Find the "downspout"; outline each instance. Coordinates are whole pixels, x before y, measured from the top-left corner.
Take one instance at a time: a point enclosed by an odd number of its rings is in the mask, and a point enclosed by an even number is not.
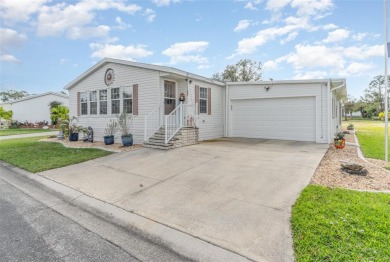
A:
[[[225,137],[229,137],[229,119],[230,115],[229,103],[229,86],[226,82],[225,87],[226,87],[225,90]]]
[[[328,96],[328,118],[328,143],[331,143],[332,133],[332,120],[333,122],[332,115],[332,109],[333,111],[332,104],[332,98],[331,79],[328,79],[327,88],[328,86],[329,92],[327,92]]]
[[[333,91],[334,91],[343,87],[345,87],[345,82],[344,82],[340,85],[332,88],[331,87],[330,85],[331,83],[331,78],[330,80],[329,78],[328,83],[330,89],[329,94],[329,103],[328,101],[329,105],[329,120],[330,118],[329,125],[329,144],[332,140],[332,136],[333,124],[332,109],[333,111],[332,103],[333,95]]]

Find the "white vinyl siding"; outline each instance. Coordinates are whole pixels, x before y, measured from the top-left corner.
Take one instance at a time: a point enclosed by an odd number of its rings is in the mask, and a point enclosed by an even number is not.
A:
[[[69,107],[69,98],[67,97],[61,96],[54,93],[46,93],[41,95],[33,96],[23,99],[19,101],[15,101],[6,106],[10,109],[5,110],[12,110],[13,114],[13,120],[16,120],[20,122],[26,122],[33,123],[45,121],[51,123],[50,114],[50,105],[49,107],[50,102],[55,101],[61,102],[65,106]]]
[[[80,115],[78,125],[86,126],[91,126],[94,130],[94,136],[96,141],[102,141],[107,123],[116,116],[111,114],[111,88],[120,88],[120,93],[123,87],[130,86],[134,91],[134,85],[138,85],[138,92],[137,115],[133,115],[133,124],[131,131],[134,139],[134,143],[139,144],[143,142],[144,126],[144,117],[148,114],[160,104],[162,100],[162,96],[159,92],[160,88],[160,79],[159,72],[157,71],[124,65],[109,63],[97,69],[91,74],[86,77],[69,90],[70,100],[70,116],[77,116],[77,92],[91,91],[96,90],[103,90],[107,89],[107,114],[89,115]],[[104,75],[107,68],[113,68],[115,75],[115,80],[111,86],[107,87],[104,82]],[[120,143],[120,134],[116,132],[115,143]],[[123,109],[123,99],[120,97],[120,113]],[[135,101],[132,101],[132,109],[134,114]],[[132,94],[134,100],[134,94]]]

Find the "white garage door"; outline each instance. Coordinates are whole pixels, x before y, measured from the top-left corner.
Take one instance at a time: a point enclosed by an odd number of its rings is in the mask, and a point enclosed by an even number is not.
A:
[[[296,97],[292,98],[277,98],[257,99],[231,100],[232,110],[232,137],[238,137],[258,138],[287,140],[306,141],[315,141],[316,126],[315,109],[315,97]]]

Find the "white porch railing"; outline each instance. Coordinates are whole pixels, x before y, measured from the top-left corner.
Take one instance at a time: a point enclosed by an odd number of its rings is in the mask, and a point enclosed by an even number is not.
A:
[[[144,140],[145,142],[149,140],[149,139],[154,133],[158,131],[163,124],[164,105],[166,104],[162,103],[150,113],[146,117],[145,115]]]
[[[197,123],[197,105],[186,105],[182,103],[172,111],[169,115],[165,116],[165,144],[167,144],[182,127],[195,127]]]

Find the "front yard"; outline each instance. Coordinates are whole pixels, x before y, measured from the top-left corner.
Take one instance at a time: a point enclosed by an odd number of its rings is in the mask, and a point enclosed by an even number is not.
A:
[[[113,153],[104,150],[87,148],[68,148],[59,143],[40,142],[41,137],[31,137],[33,138],[10,139],[1,141],[0,146],[0,160],[4,161],[18,167],[34,173],[79,163],[82,162],[100,157],[106,156]]]
[[[361,192],[350,189],[390,192],[390,172],[377,165],[378,160],[366,162],[358,157],[353,135],[346,135],[346,141],[353,145],[347,145],[343,150],[338,150],[331,146],[317,169],[310,185],[303,191],[292,209],[292,225],[295,256],[297,261],[390,261],[390,194],[383,193]],[[363,153],[365,157],[384,159],[384,123],[379,121],[355,121],[344,122],[343,126],[345,130],[349,123],[354,124],[357,136]],[[367,176],[351,175],[341,171],[339,160],[351,161],[364,165],[368,172]]]
[[[0,136],[20,135],[23,134],[37,133],[50,132],[55,131],[51,129],[42,129],[24,128],[16,128],[14,129],[1,129],[0,132]]]
[[[366,158],[371,158],[385,160],[385,152],[384,145],[385,141],[384,128],[384,124],[382,121],[362,120],[354,120],[352,121],[344,122],[342,127],[346,127],[350,123],[354,124],[356,134],[358,138],[363,154]]]
[[[296,261],[390,261],[390,194],[359,192],[313,185],[309,185],[301,194],[293,208],[292,215],[292,227],[294,238],[294,245]]]

